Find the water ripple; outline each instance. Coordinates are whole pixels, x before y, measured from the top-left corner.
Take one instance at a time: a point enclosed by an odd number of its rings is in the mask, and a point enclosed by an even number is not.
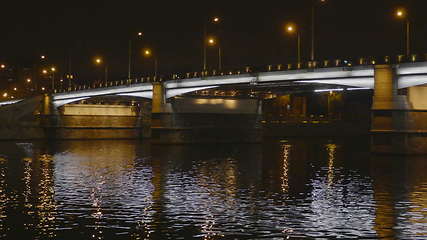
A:
[[[7,152],[0,151],[0,227],[0,238],[45,239],[289,239],[327,239],[331,238],[354,239],[362,238],[421,239],[427,237],[427,161],[422,158],[377,157],[357,154],[364,149],[350,148],[347,143],[294,141],[290,140],[259,145],[173,146],[147,146],[139,142],[126,141],[72,142],[59,143],[54,149],[39,143],[16,144],[13,150],[9,143]]]

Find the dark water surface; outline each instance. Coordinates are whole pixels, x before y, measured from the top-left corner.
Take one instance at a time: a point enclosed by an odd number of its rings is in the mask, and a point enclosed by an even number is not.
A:
[[[71,141],[51,143],[31,142],[0,142],[0,239],[333,239],[337,238],[390,239],[427,239],[427,157],[377,156],[368,153],[368,140],[352,141],[296,139],[266,142],[258,145],[152,145],[136,141]]]

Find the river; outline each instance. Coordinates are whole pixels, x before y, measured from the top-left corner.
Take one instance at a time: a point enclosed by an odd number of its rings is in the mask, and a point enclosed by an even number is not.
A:
[[[390,239],[427,239],[427,157],[413,156],[376,155],[369,153],[369,139],[325,139],[297,138],[287,139],[267,140],[261,144],[226,144],[154,145],[139,141],[114,141],[0,142],[0,239],[333,239],[337,238]]]

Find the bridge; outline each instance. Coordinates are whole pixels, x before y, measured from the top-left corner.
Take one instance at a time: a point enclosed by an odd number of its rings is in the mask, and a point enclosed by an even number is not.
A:
[[[301,83],[343,86],[350,90],[365,89],[374,89],[375,69],[375,65],[369,65],[367,66],[353,66],[321,68],[310,68],[297,70],[279,71],[272,71],[256,73],[248,73],[219,76],[215,76],[188,78],[176,80],[170,80],[163,82],[165,90],[165,96],[167,99],[184,94],[200,90],[217,88],[228,85],[238,85],[247,84],[251,85],[279,83],[286,84],[290,86]],[[153,99],[153,83],[146,82],[127,85],[104,87],[72,91],[53,94],[53,99],[55,106],[59,107],[66,104],[95,97],[116,95],[121,96],[129,96]],[[427,84],[427,62],[415,62],[398,64],[394,66],[397,79],[397,89],[401,89],[420,85]],[[0,105],[11,104],[19,102],[19,100],[0,102]]]
[[[167,99],[187,93],[200,90],[216,88],[227,85],[247,84],[254,85],[260,84],[279,83],[297,84],[301,83],[345,86],[351,90],[360,88],[367,89],[374,89],[375,69],[375,65],[366,66],[321,68],[281,71],[265,72],[250,74],[249,73],[232,75],[179,79],[181,80],[171,80],[163,82],[165,90],[165,96]],[[72,102],[87,99],[92,97],[109,95],[130,96],[153,99],[153,91],[152,83],[140,83],[129,85],[92,89],[54,94],[53,98],[56,106],[60,106]],[[419,62],[415,63],[406,63],[395,65],[397,89],[407,88],[419,85],[427,84],[427,62]]]
[[[420,152],[427,148],[427,127],[423,123],[427,118],[427,88],[422,85],[427,84],[427,62],[410,62],[394,64],[374,64],[355,66],[349,64],[344,66],[271,71],[254,73],[247,71],[228,75],[192,77],[162,81],[136,83],[123,85],[82,89],[46,94],[42,97],[4,102],[0,103],[0,116],[20,115],[33,111],[33,116],[38,116],[37,124],[29,124],[32,128],[53,129],[64,128],[61,113],[73,111],[69,104],[98,98],[107,97],[141,99],[138,110],[133,109],[128,113],[140,121],[135,122],[133,128],[138,128],[139,134],[145,137],[157,138],[164,142],[178,142],[184,139],[191,139],[196,128],[200,136],[206,134],[201,129],[209,128],[213,129],[224,128],[223,135],[232,128],[237,129],[258,129],[262,110],[262,97],[242,99],[234,98],[224,98],[208,106],[202,98],[190,101],[185,97],[196,92],[226,88],[237,89],[247,86],[254,88],[266,86],[270,88],[291,88],[297,86],[314,86],[314,92],[332,91],[373,90],[372,105],[371,132],[375,149],[381,152],[394,151],[398,146],[399,152]],[[7,121],[9,126],[22,120],[13,117]],[[242,130],[241,134],[250,138],[258,138],[256,133],[249,136]],[[46,131],[40,136],[47,137]],[[20,111],[27,107],[30,111]],[[402,95],[401,89],[407,90]]]

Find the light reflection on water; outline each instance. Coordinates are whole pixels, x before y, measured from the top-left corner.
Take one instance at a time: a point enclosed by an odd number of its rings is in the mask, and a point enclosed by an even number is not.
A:
[[[334,238],[356,238],[413,239],[427,238],[427,157],[370,156],[362,145],[354,142],[323,140],[292,139],[255,145],[184,145],[176,146],[154,145],[133,141],[72,141],[52,143],[0,143],[0,239],[235,239]]]
[[[7,160],[3,157],[0,154],[0,225],[2,229],[4,229],[3,225],[4,225],[5,218],[7,217],[6,212],[7,201],[6,186],[6,175],[7,163],[6,165]],[[4,232],[0,232],[0,237],[5,238],[6,236]]]

